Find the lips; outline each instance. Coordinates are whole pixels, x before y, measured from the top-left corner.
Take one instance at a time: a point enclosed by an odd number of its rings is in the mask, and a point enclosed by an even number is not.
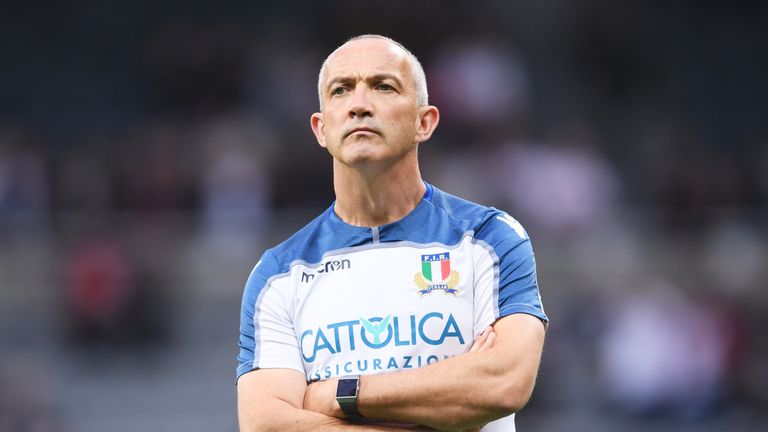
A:
[[[345,137],[347,137],[357,132],[367,132],[376,134],[380,134],[379,131],[373,128],[367,127],[357,127],[348,131],[345,135]]]

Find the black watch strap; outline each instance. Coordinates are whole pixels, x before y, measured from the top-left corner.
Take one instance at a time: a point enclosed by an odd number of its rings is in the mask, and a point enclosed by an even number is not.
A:
[[[359,376],[346,376],[338,379],[336,397],[337,402],[347,418],[358,418],[362,417],[359,412],[357,406],[357,400],[360,386],[359,381]]]

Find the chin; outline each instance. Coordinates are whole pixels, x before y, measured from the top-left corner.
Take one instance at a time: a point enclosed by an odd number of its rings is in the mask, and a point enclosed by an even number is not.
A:
[[[375,162],[387,159],[387,155],[383,154],[382,149],[375,146],[357,146],[357,148],[348,148],[349,151],[342,155],[344,160],[350,165],[376,163]]]
[[[356,168],[370,168],[374,166],[385,164],[393,158],[374,152],[362,152],[346,156],[341,160],[347,165]]]
[[[358,156],[356,157],[350,158],[346,160],[346,164],[353,167],[358,167],[362,168],[372,166],[382,161],[376,157],[368,156]]]

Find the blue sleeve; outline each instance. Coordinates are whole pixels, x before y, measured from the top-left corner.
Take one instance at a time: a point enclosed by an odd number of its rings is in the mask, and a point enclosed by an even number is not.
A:
[[[489,245],[495,256],[496,275],[497,281],[494,288],[494,303],[496,319],[515,313],[526,313],[537,317],[547,324],[548,320],[543,308],[537,280],[535,259],[530,239],[527,233],[519,223],[506,213],[494,211],[477,234],[477,238]]]

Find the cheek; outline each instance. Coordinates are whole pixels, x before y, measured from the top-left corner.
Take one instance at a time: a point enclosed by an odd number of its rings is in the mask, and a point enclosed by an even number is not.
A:
[[[414,137],[416,132],[416,114],[412,112],[401,112],[397,117],[393,118],[392,125],[395,129],[396,133],[398,136],[410,139]]]
[[[409,106],[398,106],[400,107],[395,107],[388,113],[387,117],[393,122],[395,122],[401,125],[410,125],[415,122],[415,119],[418,113],[413,109]]]
[[[330,117],[332,118],[328,118],[327,122],[325,123],[324,134],[328,139],[334,139],[342,134],[342,122],[335,118]]]

